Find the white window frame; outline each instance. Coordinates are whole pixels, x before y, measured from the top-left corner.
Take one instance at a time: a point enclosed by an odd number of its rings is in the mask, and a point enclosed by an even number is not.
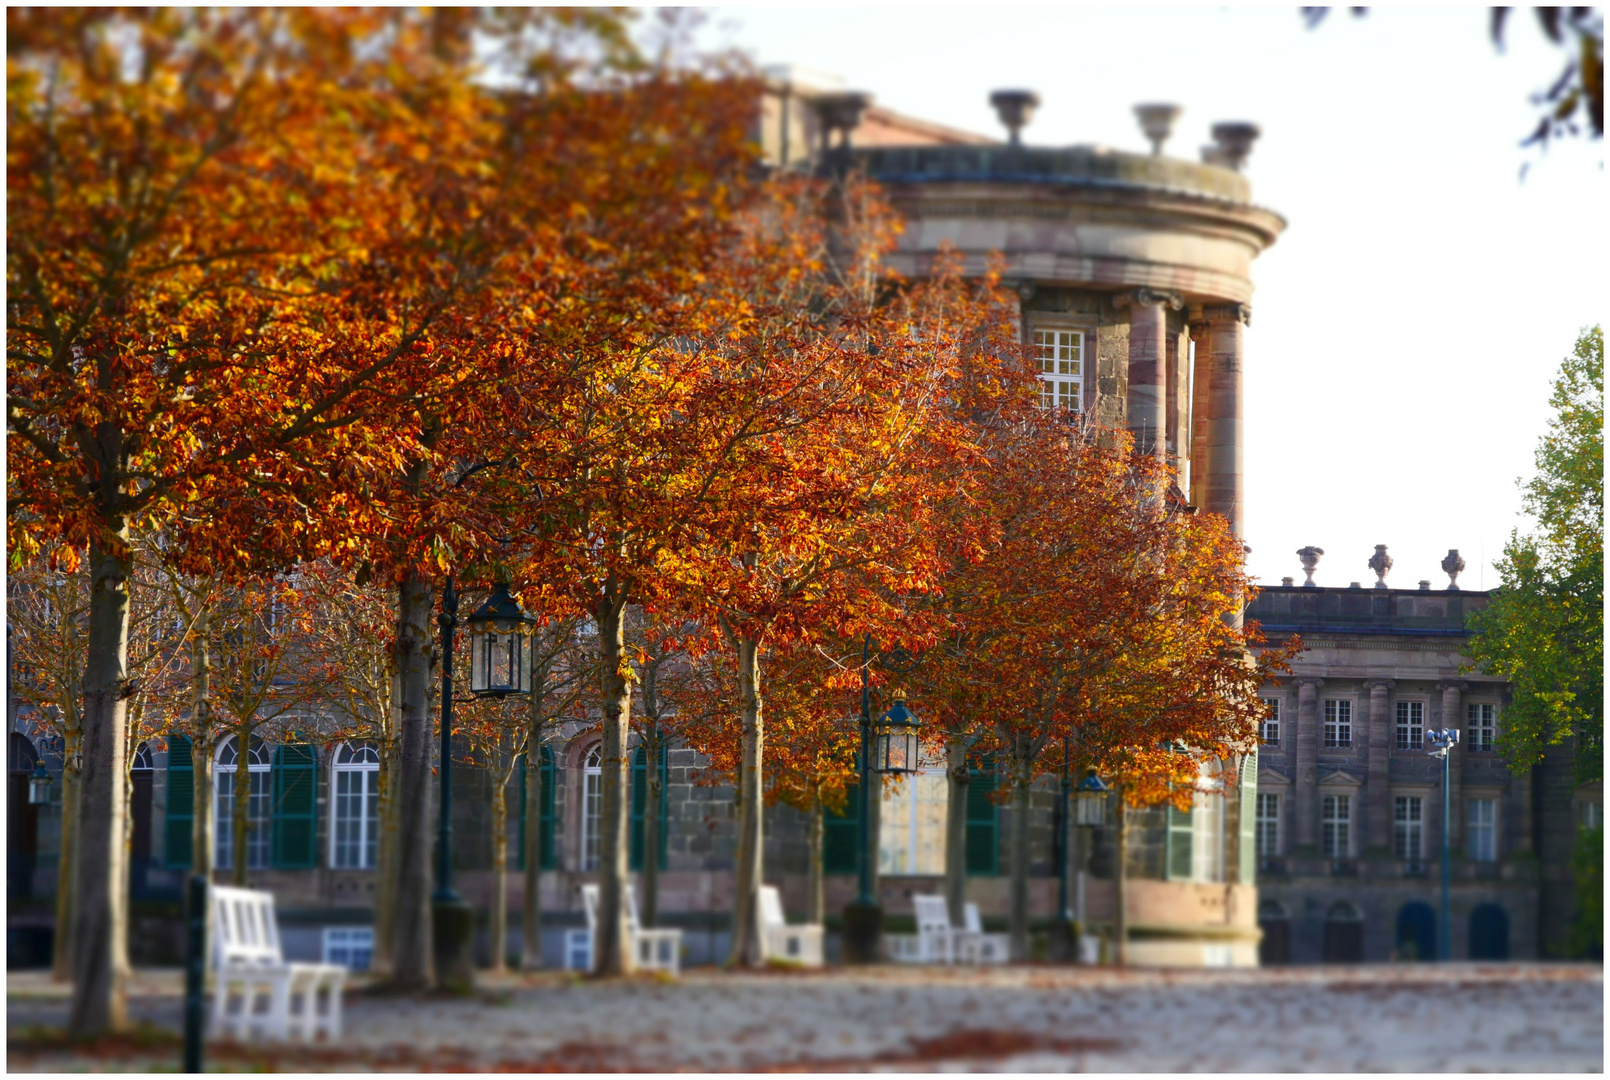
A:
[[[1256,796],[1255,815],[1255,839],[1256,853],[1262,857],[1274,857],[1280,855],[1280,820],[1281,798],[1278,793],[1259,792]]]
[[[1497,718],[1497,705],[1489,702],[1473,702],[1467,704],[1467,726],[1465,739],[1467,750],[1474,752],[1490,752],[1496,748]]]
[[[1065,407],[1076,413],[1083,411],[1084,385],[1086,359],[1084,331],[1059,328],[1037,328],[1032,331],[1042,408]]]
[[[916,773],[903,776],[899,783],[885,786],[879,821],[878,859],[880,876],[931,876],[944,874],[945,845],[949,806],[947,771],[944,766],[922,761]]]
[[[1279,698],[1266,698],[1262,700],[1268,711],[1261,727],[1261,735],[1262,741],[1265,745],[1276,746],[1280,745],[1280,728],[1281,724],[1280,709],[1281,703]]]
[[[1417,862],[1424,860],[1425,806],[1425,797],[1417,795],[1396,795],[1394,799],[1393,830],[1394,856],[1402,861]]]
[[[1351,821],[1352,798],[1350,794],[1324,794],[1321,799],[1321,818],[1322,852],[1326,858],[1342,859],[1351,857],[1352,848]]]
[[[272,815],[271,760],[267,744],[255,739],[248,749],[248,795],[247,870],[267,869],[270,864],[271,821]],[[221,870],[232,869],[233,811],[235,804],[235,779],[238,767],[237,736],[231,735],[222,740],[215,751],[214,778],[215,868]],[[224,791],[225,776],[229,778],[229,792]]]
[[[597,871],[600,862],[601,790],[602,785],[601,744],[596,744],[587,750],[582,759],[581,812],[581,834],[579,838],[580,869],[585,872]]]
[[[1603,821],[1603,802],[1596,800],[1587,800],[1580,803],[1579,818],[1579,827],[1588,830],[1602,829]]]
[[[334,869],[371,870],[376,869],[379,833],[378,792],[379,752],[372,742],[342,742],[331,756],[329,866]],[[361,788],[358,792],[343,791],[342,787],[355,783]],[[355,821],[351,812],[354,798],[359,806]]]
[[[1399,700],[1395,706],[1395,749],[1399,751],[1424,750],[1424,741],[1426,705],[1422,700]]]
[[[372,927],[325,927],[322,934],[322,961],[327,964],[339,964],[353,971],[368,971],[372,963],[374,944],[374,932]],[[355,954],[362,957],[364,961],[361,966],[354,964]]]
[[[1498,858],[1498,846],[1499,800],[1492,797],[1472,797],[1467,799],[1466,855],[1472,862],[1495,862]]]
[[[1352,748],[1352,724],[1353,702],[1347,698],[1334,698],[1323,701],[1323,747],[1328,748]]]

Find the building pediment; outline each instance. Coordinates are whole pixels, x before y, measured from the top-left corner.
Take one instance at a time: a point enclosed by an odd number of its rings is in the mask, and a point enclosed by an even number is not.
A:
[[[1318,785],[1324,787],[1360,788],[1364,786],[1364,779],[1354,774],[1344,767],[1336,767],[1326,771],[1322,771],[1317,778]]]
[[[1293,782],[1290,777],[1276,769],[1265,765],[1260,765],[1257,778],[1259,786],[1274,785],[1289,785]]]

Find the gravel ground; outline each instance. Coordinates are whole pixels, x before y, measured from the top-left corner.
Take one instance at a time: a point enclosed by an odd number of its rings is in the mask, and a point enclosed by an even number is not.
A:
[[[1603,971],[1598,966],[1521,964],[1118,972],[1028,966],[979,970],[894,968],[743,974],[691,970],[676,982],[647,979],[589,981],[551,974],[483,981],[472,999],[397,998],[349,990],[342,1042],[310,1049],[215,1046],[208,1051],[213,1068],[306,1071],[751,1071],[916,1070],[1172,1072],[1177,1071],[1603,1071]],[[131,1012],[142,1026],[135,1035],[71,1050],[59,1040],[66,1007],[63,992],[38,976],[8,976],[8,1066],[13,1072],[173,1068],[180,1014],[177,973],[143,973],[131,995]]]

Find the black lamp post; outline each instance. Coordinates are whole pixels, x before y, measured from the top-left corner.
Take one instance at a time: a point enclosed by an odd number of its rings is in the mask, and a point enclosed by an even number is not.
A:
[[[1088,865],[1091,844],[1090,839],[1094,829],[1105,824],[1107,806],[1111,788],[1092,770],[1078,786],[1075,799],[1075,821],[1083,833],[1085,841],[1081,844],[1082,864]],[[1080,939],[1084,932],[1085,914],[1083,900],[1081,896],[1078,912],[1072,922],[1074,929],[1073,946],[1073,958],[1077,963],[1080,959]]]
[[[1053,848],[1058,887],[1057,917],[1052,937],[1053,953],[1058,960],[1076,960],[1076,944],[1075,917],[1071,909],[1069,879],[1071,860],[1070,855],[1069,816],[1072,788],[1069,770],[1070,738],[1065,734],[1062,739],[1062,755],[1059,798],[1055,808]]]
[[[437,887],[432,897],[434,949],[438,984],[455,989],[468,989],[473,981],[474,911],[454,889],[452,862],[452,820],[451,748],[453,692],[453,641],[458,622],[458,596],[452,574],[448,575],[438,621],[441,632],[442,678],[441,702]],[[478,697],[500,698],[529,692],[528,624],[534,621],[522,611],[504,582],[497,582],[491,597],[466,619],[471,637],[471,693]]]
[[[873,838],[871,832],[874,776],[915,772],[920,759],[919,724],[906,707],[904,692],[895,690],[891,707],[874,720],[871,714],[869,667],[871,656],[871,635],[866,636],[863,646],[861,710],[860,798],[858,872],[858,896],[845,910],[843,959],[849,964],[864,964],[876,962],[881,934],[882,911],[872,887]]]

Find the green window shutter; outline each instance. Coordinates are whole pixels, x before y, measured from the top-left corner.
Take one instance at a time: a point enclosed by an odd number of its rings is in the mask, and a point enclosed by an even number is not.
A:
[[[647,756],[641,744],[633,754],[631,771],[632,793],[630,824],[630,869],[636,871],[644,870],[645,819],[648,799],[648,779]],[[668,831],[665,826],[668,801],[667,767],[668,763],[668,748],[662,744],[659,755],[660,793],[658,812],[657,866],[664,870],[668,849]]]
[[[846,796],[842,812],[837,812],[824,808],[823,857],[823,874],[858,874],[858,860],[860,848],[860,823],[861,801],[859,784],[849,784],[846,789]]]
[[[271,865],[277,869],[309,869],[316,866],[316,804],[317,768],[314,747],[308,744],[282,744],[276,748],[273,761],[272,786]]]
[[[166,867],[173,869],[186,869],[192,866],[192,833],[194,814],[194,775],[191,740],[184,736],[168,736],[167,794],[164,845]]]
[[[1166,821],[1165,876],[1167,880],[1190,880],[1192,875],[1193,826],[1194,810],[1182,812],[1169,805],[1166,809]]]
[[[553,752],[549,746],[541,746],[540,768],[542,788],[539,833],[539,868],[546,870],[555,869],[557,865],[557,853],[555,845],[556,795],[557,770]]]
[[[1239,866],[1238,883],[1245,885],[1255,884],[1256,864],[1256,803],[1258,752],[1255,746],[1242,760],[1239,814]]]
[[[977,763],[969,765],[966,805],[965,848],[965,873],[970,876],[994,876],[999,873],[998,826],[999,807],[991,798],[999,783],[992,756],[987,757]]]

